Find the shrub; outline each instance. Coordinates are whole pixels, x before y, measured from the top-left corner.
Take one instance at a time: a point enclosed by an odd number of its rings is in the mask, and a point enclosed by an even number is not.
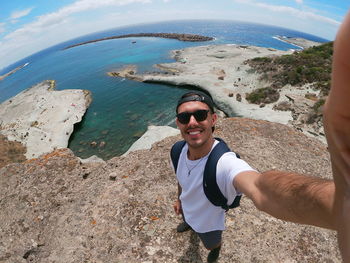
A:
[[[279,98],[279,93],[277,90],[270,87],[265,87],[267,88],[262,88],[254,90],[253,92],[249,93],[246,94],[246,99],[251,103],[257,104],[264,103],[269,103],[276,102]]]

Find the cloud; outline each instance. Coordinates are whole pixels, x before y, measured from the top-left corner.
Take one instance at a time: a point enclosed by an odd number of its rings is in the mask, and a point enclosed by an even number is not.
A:
[[[26,16],[31,12],[33,8],[28,8],[28,9],[17,11],[12,12],[11,17],[10,15],[10,19],[14,19],[15,20],[22,17]]]
[[[33,34],[38,34],[50,29],[55,26],[62,24],[72,15],[78,13],[97,9],[99,8],[115,6],[121,6],[130,4],[135,3],[148,3],[152,0],[98,0],[100,1],[92,0],[79,0],[71,4],[66,6],[62,8],[55,12],[46,14],[38,17],[34,22],[27,24],[11,33],[5,36],[5,40],[17,39],[22,39],[29,38],[33,37]]]
[[[251,5],[255,7],[259,7],[265,9],[275,12],[284,13],[286,13],[292,16],[302,19],[312,19],[312,20],[321,22],[329,24],[333,26],[337,26],[337,27],[342,23],[338,21],[331,18],[316,14],[315,12],[305,11],[292,7],[288,6],[267,4],[262,2],[258,2],[253,0],[234,0],[234,2],[240,3],[247,4]],[[294,0],[298,3],[302,3],[304,1],[302,0]]]
[[[322,16],[312,12],[300,10],[292,7],[286,6],[273,5],[262,3],[256,3],[256,6],[275,12],[278,12],[287,13],[296,17],[303,19],[310,19],[318,21],[327,23],[336,26],[340,26],[341,22],[335,20],[324,16]]]
[[[303,4],[303,0],[295,0],[295,2],[299,4]]]
[[[0,23],[0,34],[4,32],[5,32],[5,23]]]

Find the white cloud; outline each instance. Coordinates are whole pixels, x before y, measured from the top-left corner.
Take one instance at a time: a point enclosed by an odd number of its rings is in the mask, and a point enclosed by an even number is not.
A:
[[[4,32],[5,32],[5,23],[0,23],[0,34]]]
[[[15,19],[15,20],[22,17],[26,16],[31,12],[33,8],[28,8],[28,9],[17,11],[12,12],[12,15],[11,13],[10,19]]]
[[[256,3],[256,6],[276,12],[280,12],[287,13],[301,19],[312,19],[318,21],[327,23],[333,25],[338,26],[342,23],[340,22],[335,20],[324,16],[322,16],[312,12],[300,10],[292,7],[285,6],[271,5],[263,3]]]
[[[297,2],[295,3],[302,4],[303,4],[303,0],[294,0]]]
[[[37,20],[31,23],[27,24],[11,33],[5,36],[5,40],[8,40],[32,38],[34,34],[38,34],[50,29],[54,26],[64,23],[69,16],[78,13],[105,7],[114,6],[120,6],[135,3],[147,3],[151,0],[98,0],[100,1],[92,0],[78,0],[72,4],[64,7],[55,12],[43,15],[38,17]]]
[[[0,54],[1,59],[0,64],[0,68],[5,66],[15,61],[47,47],[72,38],[81,35],[87,34],[97,30],[105,29],[107,27],[96,26],[95,24],[100,25],[100,19],[96,20],[92,18],[89,20],[83,20],[79,19],[79,24],[73,15],[84,12],[96,10],[100,8],[106,8],[113,11],[112,7],[116,7],[125,6],[130,4],[143,3],[149,3],[153,0],[78,0],[73,3],[63,7],[54,12],[45,14],[36,18],[33,22],[26,24],[14,31],[6,35],[1,39]],[[3,25],[0,24],[0,32],[5,30]],[[131,19],[133,15],[129,15],[125,20]],[[86,23],[91,26],[85,27]],[[113,23],[109,24],[113,26]]]
[[[329,24],[333,26],[338,26],[342,23],[331,18],[316,14],[315,12],[305,11],[295,8],[287,6],[279,5],[275,5],[267,4],[262,2],[258,2],[253,0],[234,0],[234,2],[252,5],[253,6],[258,7],[269,10],[274,12],[285,13],[286,13],[292,16],[302,19],[311,19],[315,21],[321,22]],[[304,1],[302,0],[294,0],[298,3],[302,3]]]

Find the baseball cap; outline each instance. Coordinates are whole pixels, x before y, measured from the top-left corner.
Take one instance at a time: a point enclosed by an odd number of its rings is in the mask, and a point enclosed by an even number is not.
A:
[[[180,99],[178,101],[176,109],[176,114],[178,111],[178,107],[182,104],[186,102],[193,101],[197,101],[202,102],[208,105],[209,108],[212,113],[214,112],[214,104],[212,99],[210,95],[200,91],[191,91],[182,95]]]

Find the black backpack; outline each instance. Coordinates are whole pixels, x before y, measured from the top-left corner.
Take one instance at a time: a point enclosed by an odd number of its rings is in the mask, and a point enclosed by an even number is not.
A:
[[[209,201],[214,205],[222,207],[224,210],[228,211],[229,209],[238,207],[240,204],[241,195],[236,196],[232,204],[227,206],[227,200],[220,190],[217,184],[216,177],[216,169],[217,163],[221,156],[225,153],[231,151],[227,145],[223,140],[219,138],[214,138],[220,142],[214,147],[208,158],[207,162],[205,166],[203,178],[203,186],[204,192]],[[172,147],[171,150],[171,158],[176,174],[179,159],[182,149],[186,142],[184,140],[176,142]],[[235,155],[239,158],[241,157],[238,154]]]

